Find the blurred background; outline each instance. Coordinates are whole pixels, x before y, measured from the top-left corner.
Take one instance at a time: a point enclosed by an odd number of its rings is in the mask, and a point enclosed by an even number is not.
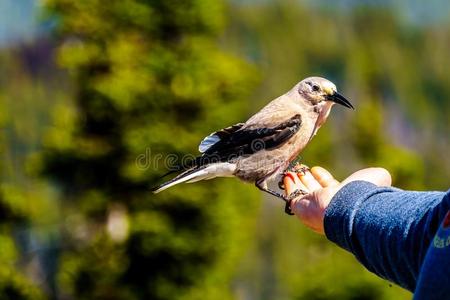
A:
[[[242,121],[306,76],[317,75],[331,79],[356,107],[356,112],[337,108],[301,157],[304,164],[328,167],[339,180],[361,167],[382,166],[391,172],[395,187],[418,190],[446,190],[450,173],[450,75],[450,2],[442,0],[412,1],[189,0],[117,0],[111,1],[89,0],[1,0],[0,11],[0,299],[410,299],[412,294],[366,271],[353,256],[303,227],[297,219],[284,215],[282,203],[235,179],[221,179],[176,187],[156,196],[148,190],[170,163],[187,153],[196,154],[198,142],[212,131]]]

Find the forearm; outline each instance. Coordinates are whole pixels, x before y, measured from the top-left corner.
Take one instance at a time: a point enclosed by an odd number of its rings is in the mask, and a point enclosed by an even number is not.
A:
[[[412,291],[414,290],[421,265],[430,242],[435,234],[440,222],[449,208],[449,203],[441,201],[446,193],[440,192],[407,192],[392,188],[380,188],[368,182],[356,181],[346,185],[334,196],[325,213],[324,226],[326,235],[329,239],[345,249],[351,252],[371,271]]]

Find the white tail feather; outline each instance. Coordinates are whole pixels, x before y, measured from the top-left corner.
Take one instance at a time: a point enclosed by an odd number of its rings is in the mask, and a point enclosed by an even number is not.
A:
[[[235,164],[225,162],[223,163],[215,163],[193,172],[190,174],[188,170],[183,177],[183,173],[179,175],[180,178],[163,184],[157,189],[152,192],[154,193],[158,193],[162,191],[180,183],[191,183],[196,182],[202,180],[206,180],[211,179],[217,177],[228,177],[232,176],[236,168]]]

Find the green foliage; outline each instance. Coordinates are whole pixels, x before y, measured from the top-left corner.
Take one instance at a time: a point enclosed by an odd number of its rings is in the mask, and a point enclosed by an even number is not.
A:
[[[64,294],[81,299],[223,299],[231,297],[228,286],[238,258],[251,233],[251,224],[256,212],[255,192],[237,182],[220,181],[182,187],[153,197],[149,184],[155,183],[168,166],[163,159],[156,160],[158,155],[196,153],[195,146],[199,138],[215,128],[239,121],[245,117],[248,108],[244,101],[255,82],[256,74],[249,65],[219,49],[215,40],[223,25],[223,7],[219,1],[113,1],[107,5],[101,1],[72,1],[54,0],[47,3],[50,13],[59,16],[59,35],[64,42],[58,52],[58,60],[72,75],[78,88],[74,105],[63,105],[55,107],[54,124],[46,136],[43,172],[57,181],[63,189],[64,204],[71,219],[66,222],[67,231],[64,238],[68,247],[61,259],[58,282]],[[143,155],[142,166],[137,159]]]
[[[368,166],[383,166],[391,172],[396,186],[407,189],[446,189],[450,175],[448,130],[450,87],[448,76],[450,33],[448,23],[408,26],[392,7],[360,4],[356,1],[342,11],[315,1],[236,1],[190,0],[186,1],[130,0],[46,0],[47,15],[56,22],[56,35],[11,48],[0,49],[0,171],[0,299],[375,299],[409,299],[411,294],[369,273],[352,256],[302,227],[295,218],[287,218],[282,212],[282,203],[268,197],[263,198],[263,208],[259,210],[256,189],[230,178],[176,187],[154,197],[149,189],[166,170],[172,154],[197,153],[196,146],[200,138],[219,128],[241,121],[305,76],[320,75],[332,79],[357,108],[354,112],[335,107],[329,119],[302,155],[304,163],[328,167],[339,180],[356,169]],[[237,57],[245,57],[257,65],[259,72]],[[43,173],[57,184],[50,186],[38,173]],[[54,59],[52,52],[54,39],[59,46]],[[63,67],[63,71],[54,67],[53,59]]]
[[[55,215],[55,207],[52,202],[51,193],[46,185],[36,179],[31,178],[27,172],[26,157],[37,150],[43,129],[41,125],[50,102],[47,97],[47,91],[41,81],[32,79],[31,75],[25,70],[22,60],[16,52],[7,50],[0,50],[0,65],[4,71],[0,76],[0,154],[1,158],[0,167],[0,299],[45,299],[43,290],[49,286],[42,282],[38,282],[29,274],[36,274],[42,271],[40,264],[41,243],[46,239],[33,235],[31,227],[36,225],[36,231],[40,231],[39,226],[45,226],[54,221]],[[35,256],[30,255],[28,243],[33,243]]]

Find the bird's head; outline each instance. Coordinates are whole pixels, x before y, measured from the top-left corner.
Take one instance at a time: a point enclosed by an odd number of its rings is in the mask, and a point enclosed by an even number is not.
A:
[[[353,105],[343,96],[337,92],[336,86],[330,81],[324,78],[318,77],[308,77],[300,82],[294,89],[305,99],[315,106],[315,105],[322,104],[326,101],[340,104],[348,108],[354,109]]]

